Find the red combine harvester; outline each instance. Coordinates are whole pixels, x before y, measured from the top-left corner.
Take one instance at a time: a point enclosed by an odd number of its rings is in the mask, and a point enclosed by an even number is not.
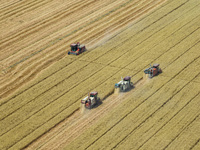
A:
[[[78,55],[85,51],[86,50],[85,45],[80,45],[80,44],[78,41],[77,44],[72,44],[70,45],[71,49],[68,53],[69,56],[71,54]]]
[[[92,92],[88,94],[88,96],[81,100],[81,103],[84,104],[87,109],[91,109],[92,107],[100,102],[100,98],[98,96],[98,92]]]
[[[152,78],[160,73],[162,73],[162,71],[159,67],[159,64],[154,64],[152,67],[150,64],[150,68],[145,69],[144,72],[144,73],[149,75],[147,76],[150,78]]]

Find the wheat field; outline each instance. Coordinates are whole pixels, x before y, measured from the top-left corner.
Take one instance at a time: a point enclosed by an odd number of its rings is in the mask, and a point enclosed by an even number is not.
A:
[[[1,33],[0,50],[0,149],[110,149],[200,149],[200,135],[199,131],[200,115],[199,109],[200,99],[200,54],[199,49],[200,29],[200,1],[196,0],[129,0],[125,1],[119,0],[90,0],[86,1],[52,0],[32,0],[26,1],[10,0],[0,3],[0,29]],[[99,97],[103,100],[102,104],[84,114],[80,114],[80,100],[91,91],[98,91]],[[114,86],[121,77],[131,75],[135,88],[123,94],[113,96]],[[147,81],[143,80],[143,70],[153,63],[159,63],[163,72],[157,76]],[[86,45],[87,51],[78,56],[67,55],[67,51],[70,49],[69,45],[74,42],[79,42]]]

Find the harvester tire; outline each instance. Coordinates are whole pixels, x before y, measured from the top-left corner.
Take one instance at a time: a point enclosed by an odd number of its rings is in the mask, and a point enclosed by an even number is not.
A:
[[[132,82],[130,82],[130,87],[133,87],[134,86]]]

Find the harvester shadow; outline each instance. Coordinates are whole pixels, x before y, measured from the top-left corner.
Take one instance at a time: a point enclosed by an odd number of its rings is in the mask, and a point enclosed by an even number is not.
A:
[[[161,72],[160,72],[153,77],[152,78],[159,76],[159,75],[163,73]]]
[[[98,107],[104,103],[101,101],[100,101],[91,108],[89,109],[94,109]]]
[[[129,92],[134,89],[135,89],[135,88],[134,84],[132,87],[122,92],[119,93],[125,93]]]
[[[155,76],[158,76],[164,72],[160,72]]]

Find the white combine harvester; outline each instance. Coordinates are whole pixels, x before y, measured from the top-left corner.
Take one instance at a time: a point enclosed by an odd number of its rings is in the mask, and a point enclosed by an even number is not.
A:
[[[121,78],[121,81],[115,84],[115,92],[123,92],[127,90],[132,88],[133,87],[133,83],[131,81],[131,77],[129,76],[124,77],[126,78]]]
[[[95,105],[99,103],[100,102],[100,98],[98,96],[98,92],[90,92],[88,95],[88,96],[81,100],[81,103],[85,105],[85,108],[90,109]]]

